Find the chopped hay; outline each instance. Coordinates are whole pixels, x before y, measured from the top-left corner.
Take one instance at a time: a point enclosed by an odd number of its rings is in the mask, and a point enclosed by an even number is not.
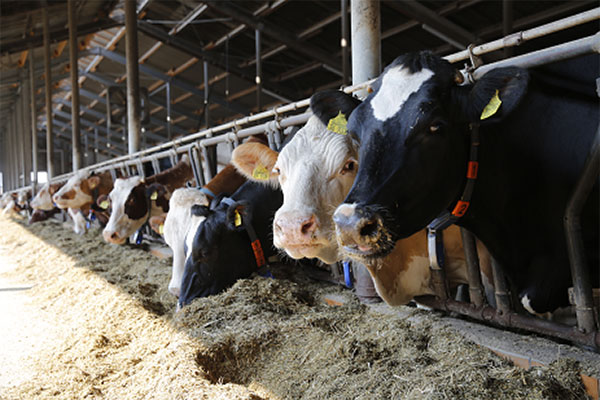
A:
[[[577,362],[563,358],[548,367],[535,367],[526,371],[513,366],[491,352],[466,340],[441,324],[439,314],[404,308],[410,317],[378,313],[354,300],[348,291],[309,281],[285,268],[277,269],[279,275],[290,274],[292,279],[268,279],[259,277],[239,281],[229,290],[219,295],[197,300],[174,316],[175,299],[166,291],[170,275],[170,260],[160,260],[137,248],[112,246],[103,242],[97,231],[80,237],[51,220],[28,227],[23,221],[3,218],[0,245],[14,247],[9,257],[20,267],[11,273],[13,278],[38,283],[30,291],[36,305],[56,321],[64,335],[55,340],[31,361],[37,377],[17,387],[0,389],[1,398],[122,399],[441,399],[501,398],[520,399],[585,399]],[[324,294],[333,292],[348,299],[341,307],[328,306],[321,300]]]

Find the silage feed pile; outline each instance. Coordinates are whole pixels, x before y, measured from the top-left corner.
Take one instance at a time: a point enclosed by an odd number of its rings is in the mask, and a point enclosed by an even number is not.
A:
[[[50,221],[26,226],[24,221],[0,218],[0,246],[13,249],[7,256],[19,267],[10,273],[12,278],[35,284],[29,292],[40,311],[52,316],[61,333],[27,363],[26,367],[34,371],[34,377],[17,387],[1,389],[0,398],[13,399],[426,399],[585,399],[577,363],[563,359],[550,366],[522,370],[442,327],[435,313],[413,310],[409,319],[378,313],[352,299],[352,293],[288,273],[294,280],[258,278],[243,280],[221,295],[195,301],[178,314],[174,314],[175,300],[166,290],[170,275],[170,260],[160,260],[140,249],[112,246],[103,242],[97,230],[80,237],[60,224]],[[322,301],[323,294],[333,292],[348,299],[343,306],[330,306]]]

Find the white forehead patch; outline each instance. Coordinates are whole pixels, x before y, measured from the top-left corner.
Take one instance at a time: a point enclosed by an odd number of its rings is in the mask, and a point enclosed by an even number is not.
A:
[[[417,92],[424,83],[433,76],[434,72],[428,69],[423,69],[416,73],[411,73],[405,66],[400,65],[387,71],[383,77],[379,90],[372,99],[370,103],[373,111],[373,115],[380,121],[384,121],[394,116],[401,108],[411,94]]]

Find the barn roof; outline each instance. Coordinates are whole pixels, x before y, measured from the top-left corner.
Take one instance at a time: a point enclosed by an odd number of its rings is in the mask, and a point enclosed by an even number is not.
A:
[[[245,1],[137,0],[140,74],[140,86],[148,92],[148,109],[150,117],[144,127],[145,145],[149,146],[166,141],[171,137],[196,132],[206,125],[205,112],[209,112],[211,126],[248,114],[257,112],[255,30],[261,30],[262,93],[260,109],[264,110],[279,104],[306,98],[317,90],[343,86],[342,55],[340,46],[341,24],[341,2],[307,0]],[[54,124],[59,135],[56,140],[70,142],[70,89],[66,0],[36,1],[4,0],[0,4],[0,129],[4,137],[18,97],[28,81],[27,57],[32,53],[36,86],[37,125],[41,139],[45,134],[45,120],[42,15],[45,9],[48,13],[51,40]],[[503,36],[503,1],[475,0],[435,1],[381,1],[381,36],[382,66],[403,52],[428,48],[441,55],[449,54],[474,43],[482,43]],[[106,135],[106,95],[110,90],[118,107],[119,88],[125,85],[125,52],[124,1],[79,0],[76,4],[80,52],[79,57],[82,135],[92,135],[95,127]],[[526,29],[596,7],[597,1],[552,1],[516,2],[512,3],[513,31]],[[516,52],[560,42],[597,31],[597,21],[526,44]],[[115,144],[102,150],[109,157],[126,152],[123,140],[125,127],[117,121],[112,122],[108,139]],[[204,61],[206,61],[210,88],[209,104],[204,104]],[[172,118],[170,135],[167,120],[167,88],[165,82],[169,82]],[[483,57],[487,62],[502,57],[501,51]]]

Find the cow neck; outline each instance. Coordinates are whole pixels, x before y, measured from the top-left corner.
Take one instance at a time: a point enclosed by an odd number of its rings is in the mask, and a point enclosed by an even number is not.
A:
[[[470,151],[469,160],[467,164],[466,181],[464,188],[460,197],[451,211],[445,210],[435,219],[428,225],[428,229],[438,230],[442,230],[455,223],[466,213],[470,205],[471,199],[478,173],[478,152],[480,143],[479,136],[479,123],[472,123],[470,126]]]
[[[261,243],[252,225],[242,220],[242,224],[244,227],[250,239],[251,245],[253,252],[257,265],[258,273],[263,276],[267,276],[272,277],[270,272],[268,263],[267,263]],[[235,205],[235,201],[232,199],[227,197],[223,197],[220,202],[230,206]]]
[[[451,212],[447,209],[445,210],[427,226],[427,237],[430,266],[434,273],[441,273],[445,265],[443,238],[443,230],[455,223],[466,213],[470,205],[471,199],[478,173],[478,152],[480,143],[479,136],[479,123],[470,123],[470,149],[469,160],[467,164],[466,183],[462,193]],[[433,283],[436,286],[443,285],[443,281],[438,278],[434,278],[432,273]],[[447,289],[440,287],[436,287],[436,294]]]
[[[146,184],[157,183],[164,185],[171,192],[180,187],[184,186],[185,182],[189,179],[192,171],[190,165],[182,161],[180,161],[173,167],[153,175],[145,179]]]

